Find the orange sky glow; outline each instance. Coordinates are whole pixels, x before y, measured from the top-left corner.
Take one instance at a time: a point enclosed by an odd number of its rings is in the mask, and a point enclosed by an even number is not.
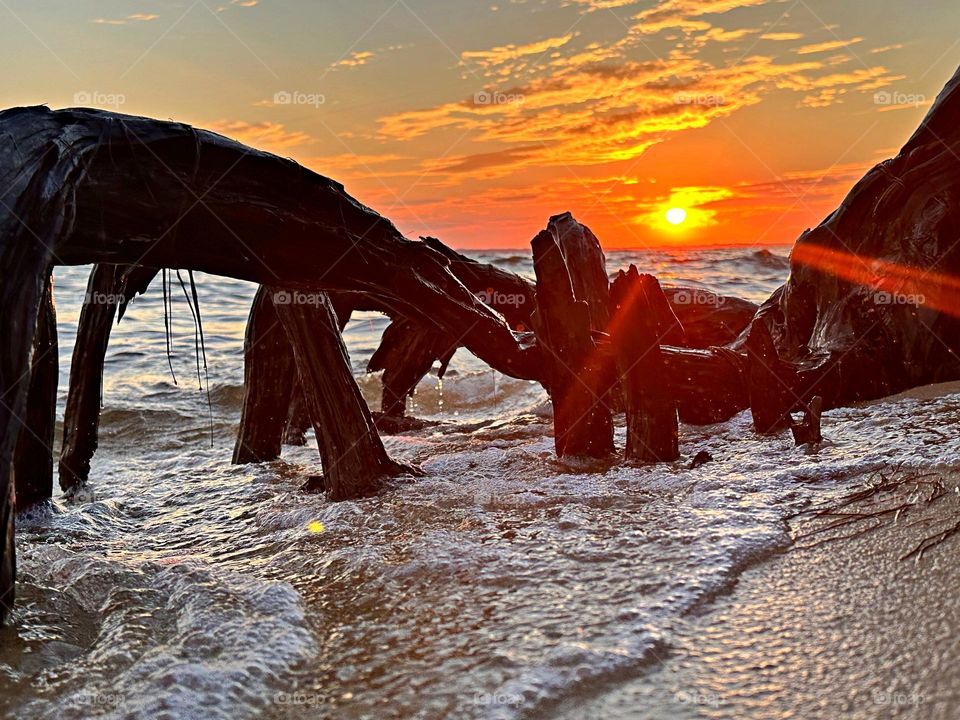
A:
[[[10,0],[0,8],[3,58],[16,69],[0,89],[3,106],[46,103],[54,107],[86,105],[189,122],[296,160],[343,183],[351,194],[390,218],[409,236],[432,235],[461,248],[525,247],[550,215],[569,210],[594,230],[606,248],[789,243],[828,214],[869,166],[896,153],[960,61],[957,3],[935,0],[918,5],[882,0],[869,3],[810,0],[492,0],[484,2],[409,0],[316,3],[303,0],[139,0],[80,1]],[[667,220],[670,209],[685,211],[681,222]]]

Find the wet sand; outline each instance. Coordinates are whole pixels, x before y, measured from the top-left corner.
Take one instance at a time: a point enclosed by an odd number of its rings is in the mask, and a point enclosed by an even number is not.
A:
[[[960,588],[959,535],[917,559],[902,559],[925,538],[960,521],[960,473],[948,470],[943,476],[950,494],[936,503],[895,520],[891,516],[866,534],[815,545],[802,535],[814,527],[808,519],[790,524],[795,545],[743,573],[730,595],[718,599],[695,616],[685,617],[661,664],[644,676],[568,702],[551,716],[567,718],[770,718],[914,718],[932,720],[960,718],[960,603],[956,602]],[[904,396],[930,400],[958,388],[953,384],[921,388]],[[908,500],[910,487],[893,496]]]

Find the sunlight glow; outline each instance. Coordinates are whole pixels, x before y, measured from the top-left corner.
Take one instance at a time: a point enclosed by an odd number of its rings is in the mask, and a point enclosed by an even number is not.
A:
[[[687,219],[687,212],[682,208],[675,207],[668,210],[665,215],[667,221],[673,225],[680,225]]]

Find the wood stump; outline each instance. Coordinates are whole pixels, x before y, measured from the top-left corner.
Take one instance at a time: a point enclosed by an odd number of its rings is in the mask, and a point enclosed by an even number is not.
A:
[[[236,464],[256,463],[270,461],[280,457],[282,441],[288,422],[295,387],[300,388],[297,378],[298,371],[293,349],[277,309],[294,296],[289,290],[271,290],[261,285],[255,296],[249,316],[244,339],[244,396],[240,423],[232,461]]]
[[[600,353],[596,352],[593,339],[591,304],[596,316],[606,324],[609,302],[607,286],[593,285],[581,278],[577,284],[595,295],[582,299],[575,294],[573,277],[580,275],[594,277],[599,275],[596,264],[603,257],[583,240],[585,234],[576,235],[564,215],[559,227],[554,222],[532,240],[536,279],[536,311],[533,318],[533,326],[542,353],[544,377],[553,402],[555,445],[558,456],[606,457],[614,452],[612,417],[604,397],[610,386],[609,371]],[[569,255],[564,252],[561,237],[565,238]]]
[[[614,313],[610,326],[611,342],[614,348],[625,397],[627,425],[626,458],[642,462],[670,462],[679,458],[677,403],[674,394],[673,385],[660,348],[661,339],[682,331],[656,279],[650,275],[640,275],[632,264],[627,272],[620,271],[611,288],[611,303]]]

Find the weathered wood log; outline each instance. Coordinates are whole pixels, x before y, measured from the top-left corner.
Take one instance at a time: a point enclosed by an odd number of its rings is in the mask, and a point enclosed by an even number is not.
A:
[[[406,318],[398,318],[390,323],[384,332],[380,345],[368,362],[367,372],[383,371],[382,381],[383,391],[381,411],[384,416],[404,417],[406,412],[406,399],[413,396],[417,385],[429,373],[436,360],[441,361],[437,376],[442,378],[448,364],[459,344],[457,340]]]
[[[530,331],[532,327],[530,317],[535,308],[535,287],[533,283],[517,274],[509,272],[490,264],[477,261],[453,250],[436,238],[422,237],[421,239],[426,245],[447,257],[450,261],[450,270],[467,288],[479,296],[485,303],[503,316],[512,329],[519,332]]]
[[[118,304],[114,294],[118,285],[117,266],[99,263],[92,270],[88,280],[71,361],[68,395],[65,410],[62,445],[59,460],[59,483],[62,490],[68,491],[85,483],[89,476],[91,460],[98,446],[98,432],[101,407],[104,361],[110,335]]]
[[[319,288],[376,293],[388,306],[412,314],[429,307],[428,321],[454,335],[467,330],[463,343],[493,366],[513,376],[536,377],[536,350],[520,344],[500,317],[483,304],[450,273],[446,259],[423,244],[407,241],[391,223],[348,196],[340,185],[294,163],[186,125],[84,109],[53,111],[41,106],[0,111],[0,175],[7,185],[4,207],[0,211],[0,271],[18,281],[0,284],[0,394],[5,398],[0,413],[0,616],[12,599],[14,570],[12,473],[18,421],[26,406],[27,386],[18,387],[19,378],[29,377],[30,356],[47,269],[53,264],[113,263],[201,270],[251,281],[307,289]]]
[[[277,307],[287,304],[286,300],[291,297],[290,291],[279,290],[275,293],[261,285],[255,296],[246,327],[244,343],[244,395],[240,422],[232,460],[234,464],[266,462],[280,457],[282,440],[287,423],[295,386],[303,394],[302,386],[297,380],[298,372],[293,349],[277,311]]]
[[[282,445],[302,446],[306,444],[306,432],[312,425],[304,391],[298,377],[295,383],[293,393],[286,423],[283,433]]]
[[[686,347],[704,349],[714,346],[724,346],[734,342],[749,325],[759,308],[757,304],[732,296],[725,296],[699,288],[675,286],[663,288],[663,292],[684,331],[684,338],[681,343],[669,338],[665,340],[665,344]]]
[[[553,222],[533,239],[532,244],[536,277],[536,310],[532,319],[537,340],[543,354],[544,376],[553,402],[555,445],[558,456],[605,457],[614,451],[611,413],[604,397],[610,386],[608,365],[595,349],[591,319],[591,306],[587,299],[580,300],[575,294],[573,277],[579,275],[595,275],[597,254],[584,243],[571,242],[568,248],[569,262],[561,244],[561,232],[568,241],[574,236],[564,216],[558,216],[564,220],[557,224]],[[578,284],[587,292],[592,292],[596,317],[607,326],[609,297],[599,298],[600,290],[581,279]],[[587,271],[591,259],[594,265]],[[606,273],[601,269],[606,284]]]
[[[956,245],[960,229],[960,76],[958,72],[940,94],[917,130],[896,156],[877,165],[858,182],[839,207],[821,225],[802,234],[791,253],[791,272],[787,283],[764,304],[759,315],[768,326],[780,359],[793,365],[799,377],[793,393],[806,404],[815,395],[822,396],[825,409],[878,398],[919,385],[960,378],[960,246]]]
[[[316,293],[317,303],[293,303],[274,306],[291,343],[315,429],[323,467],[323,484],[331,500],[355,499],[375,494],[382,489],[382,481],[386,477],[412,473],[413,469],[392,461],[388,456],[352,372],[348,354],[339,331],[335,312],[326,294]]]
[[[609,290],[613,315],[609,325],[609,331],[624,392],[627,424],[626,458],[642,462],[670,462],[679,458],[679,435],[677,405],[671,381],[659,347],[662,339],[677,332],[679,325],[656,279],[648,274],[640,275],[633,264],[626,272],[620,271]]]
[[[53,448],[55,431],[57,391],[59,376],[59,364],[57,330],[52,273],[48,278],[34,338],[29,381],[28,403],[19,432],[14,464],[16,507],[18,511],[51,498],[53,490]]]

